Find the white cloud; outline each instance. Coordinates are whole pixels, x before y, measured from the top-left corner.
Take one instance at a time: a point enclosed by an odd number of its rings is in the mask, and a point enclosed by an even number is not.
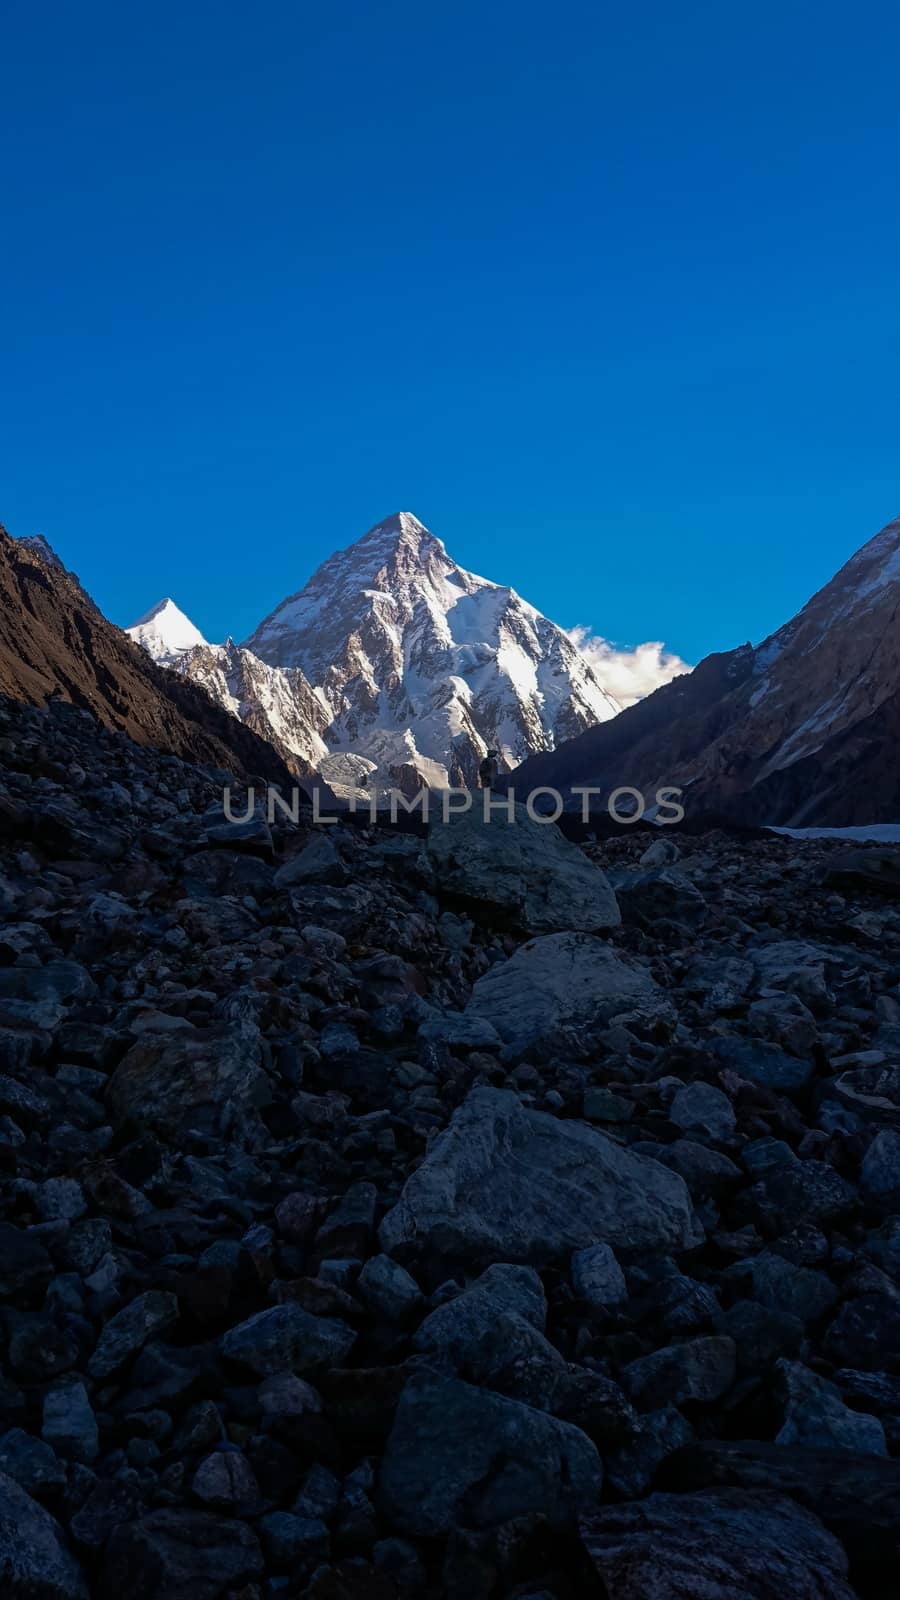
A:
[[[629,649],[618,648],[602,636],[592,635],[586,626],[576,626],[568,630],[569,637],[586,657],[602,685],[619,703],[623,709],[641,699],[672,679],[691,670],[690,666],[675,653],[667,650],[661,641],[648,641]]]

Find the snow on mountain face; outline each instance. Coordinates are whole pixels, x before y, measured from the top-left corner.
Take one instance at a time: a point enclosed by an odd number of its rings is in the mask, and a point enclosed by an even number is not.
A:
[[[299,669],[272,668],[229,639],[224,645],[198,644],[182,652],[174,664],[176,670],[203,686],[209,695],[233,715],[271,743],[283,754],[296,758],[305,771],[319,770],[330,752],[322,736],[329,718]]]
[[[169,597],[156,604],[125,631],[161,665],[174,665],[183,653],[197,646],[206,646],[206,641],[201,633]]]
[[[403,511],[378,524],[355,544],[327,559],[302,590],[281,603],[247,640],[244,647],[272,667],[302,669],[327,716],[326,741],[333,751],[354,753],[373,763],[385,785],[413,772],[430,784],[474,783],[479,762],[488,747],[497,747],[509,769],[533,751],[548,750],[621,709],[570,637],[510,589],[459,568],[440,541],[411,514]]]

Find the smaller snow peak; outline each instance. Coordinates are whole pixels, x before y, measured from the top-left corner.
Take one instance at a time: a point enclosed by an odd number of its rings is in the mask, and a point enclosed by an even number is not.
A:
[[[207,642],[200,632],[169,596],[165,597],[152,607],[125,631],[158,662],[169,663],[196,646],[206,646]]]
[[[169,597],[164,597],[133,623],[130,628],[137,628],[148,624],[169,611],[178,612],[173,600]]]

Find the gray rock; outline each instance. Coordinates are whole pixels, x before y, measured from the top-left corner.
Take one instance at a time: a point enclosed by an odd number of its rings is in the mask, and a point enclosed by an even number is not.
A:
[[[605,1242],[617,1248],[681,1249],[696,1239],[689,1195],[681,1179],[654,1161],[632,1155],[604,1135],[581,1124],[527,1109],[512,1092],[478,1087],[472,1091],[404,1187],[399,1202],[382,1221],[380,1235],[383,1248],[390,1253],[406,1242],[417,1241],[469,1259],[540,1264],[594,1243]]]
[[[47,1443],[28,1434],[20,1428],[13,1428],[0,1437],[0,1472],[15,1481],[28,1494],[40,1497],[45,1492],[63,1487],[66,1480],[65,1468]]]
[[[250,1465],[239,1450],[231,1448],[216,1450],[202,1460],[198,1466],[191,1485],[194,1496],[210,1509],[220,1510],[236,1516],[247,1517],[257,1514],[264,1508],[258,1485]]]
[[[797,1317],[779,1309],[761,1305],[751,1300],[739,1300],[715,1320],[716,1331],[726,1334],[735,1342],[738,1374],[756,1373],[770,1367],[780,1355],[795,1355],[801,1349],[804,1333],[803,1324]]]
[[[472,1387],[460,1380],[424,1373],[411,1378],[403,1391],[382,1463],[379,1482],[380,1509],[399,1532],[422,1537],[446,1534],[461,1523],[483,1528],[535,1513],[544,1515],[552,1527],[564,1527],[598,1500],[602,1481],[602,1465],[594,1445],[579,1429],[516,1401]]]
[[[88,1600],[89,1591],[81,1568],[64,1543],[62,1531],[56,1521],[12,1479],[0,1472],[0,1592],[6,1600]]]
[[[42,1437],[60,1455],[69,1460],[89,1464],[94,1461],[99,1453],[99,1439],[98,1426],[84,1384],[79,1381],[71,1381],[48,1390],[44,1400]]]
[[[625,921],[630,923],[636,921],[648,929],[657,923],[674,922],[696,927],[705,920],[708,908],[703,894],[691,880],[683,874],[668,867],[636,873],[631,871],[618,874],[612,879]]]
[[[736,1352],[733,1340],[726,1335],[714,1335],[670,1346],[629,1363],[621,1374],[625,1390],[635,1402],[650,1410],[668,1404],[678,1405],[687,1400],[708,1403],[715,1401],[733,1385],[736,1373]]]
[[[108,1378],[135,1355],[148,1341],[160,1337],[173,1328],[178,1320],[178,1301],[172,1293],[156,1290],[150,1290],[137,1297],[105,1324],[96,1349],[88,1364],[88,1371],[93,1379],[102,1380]]]
[[[668,1108],[669,1119],[684,1130],[701,1130],[716,1139],[728,1139],[733,1132],[736,1124],[735,1112],[728,1096],[714,1086],[698,1080],[678,1090]]]
[[[812,1062],[786,1053],[774,1045],[755,1039],[729,1037],[715,1040],[713,1049],[720,1062],[748,1080],[778,1092],[795,1093],[803,1089],[811,1082],[814,1071]]]
[[[346,868],[331,839],[324,833],[315,833],[307,845],[276,871],[274,880],[276,888],[282,888],[310,884],[340,885],[346,882],[349,876]]]
[[[42,1220],[59,1220],[75,1221],[83,1216],[87,1208],[85,1197],[80,1184],[74,1180],[60,1177],[48,1179],[40,1186],[37,1197],[37,1208]]]
[[[683,1495],[654,1494],[642,1503],[606,1507],[581,1521],[581,1537],[601,1580],[617,1600],[686,1600],[687,1596],[715,1600],[847,1600],[856,1600],[847,1580],[848,1562],[842,1546],[812,1514],[790,1500],[741,1490],[723,1490],[703,1494]]]
[[[621,1303],[628,1298],[628,1290],[623,1272],[611,1248],[607,1244],[601,1243],[575,1252],[572,1257],[571,1272],[573,1287],[579,1298],[594,1308],[600,1309]]]
[[[694,1437],[694,1429],[673,1405],[639,1416],[636,1436],[603,1456],[607,1479],[618,1495],[626,1499],[638,1498],[646,1494],[659,1467],[674,1452],[690,1443]]]
[[[794,993],[816,1013],[831,1007],[834,998],[828,986],[826,975],[829,965],[834,965],[834,959],[830,951],[812,943],[793,940],[779,940],[756,945],[745,952],[753,962],[761,987]]]
[[[537,1272],[526,1266],[498,1264],[490,1267],[466,1290],[430,1313],[421,1324],[413,1339],[414,1349],[423,1352],[444,1354],[457,1365],[470,1364],[479,1342],[500,1316],[509,1315],[543,1333],[547,1309],[543,1286]]]
[[[557,1047],[566,1029],[591,1039],[617,1015],[640,1008],[658,1016],[668,1014],[667,997],[642,966],[622,956],[601,940],[585,934],[559,933],[528,941],[509,959],[492,967],[475,983],[466,1014],[487,1019],[503,1038],[506,1058],[513,1059],[533,1049]]]
[[[256,1535],[245,1523],[206,1512],[164,1508],[115,1528],[104,1553],[99,1592],[101,1600],[119,1600],[126,1594],[133,1600],[222,1600],[223,1596],[263,1577],[263,1558]]]
[[[502,1041],[496,1029],[485,1017],[463,1013],[452,1013],[441,1017],[425,1019],[419,1026],[419,1037],[427,1042],[443,1043],[455,1050],[474,1050],[497,1051],[501,1048]]]
[[[113,1122],[149,1128],[164,1138],[177,1140],[190,1131],[224,1136],[239,1130],[248,1113],[269,1101],[268,1082],[260,1067],[260,1043],[258,1029],[249,1022],[220,1024],[186,1033],[144,1036],[133,1046],[116,1069],[109,1083],[107,1101]]]
[[[402,1323],[410,1319],[423,1304],[423,1296],[414,1278],[399,1264],[386,1255],[382,1254],[368,1259],[357,1278],[357,1289],[367,1303],[376,1313],[385,1317],[389,1322]]]
[[[762,1252],[749,1263],[749,1274],[752,1282],[753,1298],[765,1307],[785,1312],[796,1317],[804,1324],[816,1320],[834,1305],[838,1297],[836,1288],[824,1273],[792,1263],[773,1251]]]
[[[319,1519],[300,1517],[288,1512],[276,1511],[260,1519],[259,1530],[267,1560],[278,1572],[293,1572],[296,1567],[327,1562],[330,1554],[330,1535],[327,1525]]]
[[[900,1133],[892,1128],[884,1128],[877,1133],[868,1148],[860,1169],[860,1187],[864,1194],[874,1199],[884,1199],[900,1191]]]
[[[315,1316],[292,1302],[261,1311],[227,1332],[221,1339],[221,1352],[227,1359],[240,1362],[261,1376],[291,1370],[301,1375],[327,1365],[340,1365],[355,1342],[356,1334],[348,1325],[337,1319]]]
[[[52,1263],[43,1243],[34,1233],[21,1229],[6,1221],[0,1221],[0,1295],[11,1299],[21,1294],[31,1294],[42,1290],[52,1274]]]
[[[653,869],[670,865],[680,858],[679,848],[674,839],[660,838],[655,840],[639,857],[640,864],[649,869]]]
[[[748,1021],[753,1032],[780,1045],[791,1053],[800,1056],[808,1055],[815,1044],[818,1036],[816,1020],[812,1013],[796,994],[772,994],[766,998],[754,1001],[749,1008]]]
[[[854,1450],[866,1454],[888,1456],[883,1426],[876,1417],[849,1409],[844,1403],[836,1385],[814,1373],[800,1363],[781,1359],[777,1364],[779,1388],[784,1408],[784,1421],[776,1437],[776,1443],[786,1445],[813,1445],[825,1448]]]
[[[634,1153],[651,1157],[680,1175],[694,1198],[699,1200],[735,1187],[741,1182],[740,1169],[724,1154],[692,1140],[681,1138],[669,1145],[653,1144],[647,1141],[640,1141],[630,1148]]]
[[[446,825],[434,820],[429,829],[427,848],[440,890],[482,914],[486,911],[529,933],[542,934],[568,930],[592,931],[619,926],[621,919],[615,896],[604,873],[562,835],[555,825],[533,822],[524,805],[515,806],[515,822],[509,823],[502,812],[496,812],[486,824],[479,794],[469,812],[454,813]]]

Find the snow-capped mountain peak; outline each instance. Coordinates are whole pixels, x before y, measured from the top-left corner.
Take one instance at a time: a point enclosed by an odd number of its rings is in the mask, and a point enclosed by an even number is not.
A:
[[[489,747],[497,748],[509,769],[536,749],[546,749],[621,709],[572,640],[519,595],[456,564],[441,541],[410,512],[398,512],[378,523],[354,544],[326,559],[303,588],[281,603],[247,640],[244,647],[274,667],[302,669],[328,714],[327,741],[334,751],[350,751],[375,763],[385,784],[412,770],[430,783],[474,782],[479,762]]]
[[[197,646],[205,646],[207,642],[201,633],[170,597],[165,597],[125,630],[141,646],[160,664],[171,665],[187,651]]]

